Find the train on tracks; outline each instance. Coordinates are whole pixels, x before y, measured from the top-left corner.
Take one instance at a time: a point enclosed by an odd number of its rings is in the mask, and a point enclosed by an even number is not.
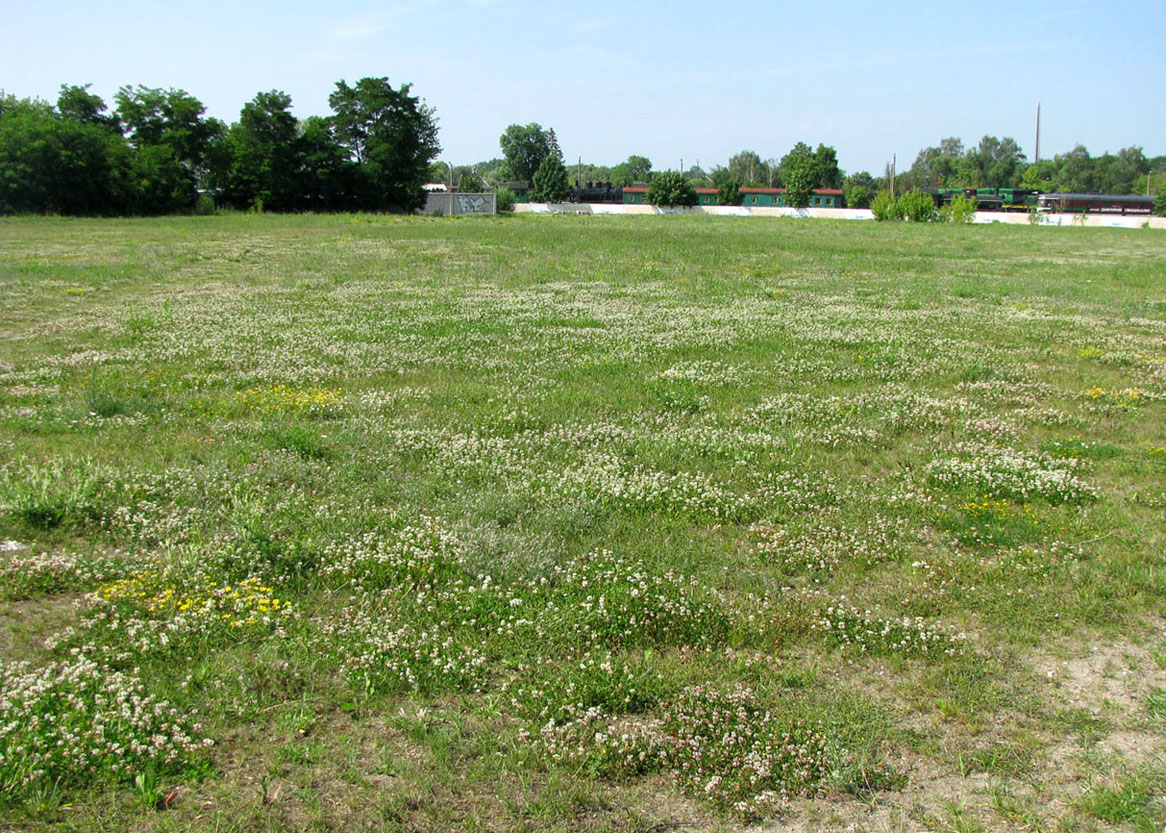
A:
[[[1030,211],[1034,209],[1041,212],[1135,215],[1141,214],[1150,215],[1156,197],[1129,194],[1121,195],[1090,193],[1047,193],[1032,189],[1010,188],[984,188],[974,189],[930,188],[925,190],[934,197],[937,208],[949,204],[956,196],[975,197],[980,211]]]

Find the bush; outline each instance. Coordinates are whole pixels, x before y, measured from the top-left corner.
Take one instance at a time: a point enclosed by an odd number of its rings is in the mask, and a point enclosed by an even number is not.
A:
[[[934,196],[924,191],[915,190],[907,193],[899,198],[900,209],[903,217],[913,222],[931,222],[937,220],[939,216],[935,206]]]
[[[902,209],[898,200],[890,195],[888,192],[880,192],[871,202],[870,207],[877,221],[884,221],[899,220],[903,218]]]
[[[498,213],[509,212],[513,212],[517,199],[515,192],[507,188],[499,188],[496,192],[496,209]]]
[[[943,207],[941,211],[942,219],[948,222],[964,224],[973,223],[979,201],[974,197],[968,197],[961,194],[954,197],[949,205]]]
[[[729,179],[719,187],[717,195],[717,203],[720,205],[740,205],[742,201],[739,182],[735,179]]]
[[[694,206],[697,202],[697,195],[691,183],[682,173],[674,171],[667,171],[656,175],[653,179],[648,191],[647,198],[650,204],[660,206]]]
[[[861,208],[870,207],[871,201],[871,192],[867,187],[859,185],[854,185],[846,187],[844,195],[846,206],[852,208]]]
[[[1164,190],[1159,192],[1153,206],[1153,213],[1158,216],[1166,216],[1166,190]]]

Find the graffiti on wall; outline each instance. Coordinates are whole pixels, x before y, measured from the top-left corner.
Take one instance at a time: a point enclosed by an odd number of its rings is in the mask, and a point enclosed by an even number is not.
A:
[[[491,213],[489,202],[484,195],[479,194],[459,195],[456,197],[458,205],[457,213],[464,214],[469,214],[482,213],[486,214]]]
[[[422,213],[433,215],[454,215],[477,214],[491,215],[496,213],[496,199],[493,193],[448,193],[438,192],[426,194],[426,203]]]

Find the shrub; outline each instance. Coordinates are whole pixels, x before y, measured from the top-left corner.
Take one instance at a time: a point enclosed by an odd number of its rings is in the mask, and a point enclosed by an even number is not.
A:
[[[887,192],[880,192],[871,202],[870,207],[877,221],[884,221],[901,220],[903,216],[899,200],[893,197]]]
[[[739,182],[735,179],[729,179],[719,187],[717,195],[717,203],[720,205],[740,205],[742,201]]]
[[[496,210],[500,213],[507,212],[505,213],[513,212],[517,199],[515,192],[507,188],[499,188],[496,192]]]
[[[691,206],[697,204],[697,195],[691,183],[682,173],[674,171],[666,171],[655,176],[648,190],[647,197],[649,203],[658,206]]]
[[[871,193],[869,188],[859,185],[851,185],[846,188],[844,195],[846,206],[852,208],[861,208],[870,207],[871,203]]]
[[[949,204],[941,210],[942,217],[945,221],[960,224],[968,224],[973,222],[978,205],[978,200],[974,197],[969,197],[962,195],[956,195]]]
[[[915,222],[931,222],[938,219],[938,213],[935,206],[934,196],[924,191],[914,190],[903,195],[898,199],[902,215],[905,219]]]
[[[1153,205],[1153,213],[1158,216],[1166,216],[1166,190],[1161,190],[1157,196]]]

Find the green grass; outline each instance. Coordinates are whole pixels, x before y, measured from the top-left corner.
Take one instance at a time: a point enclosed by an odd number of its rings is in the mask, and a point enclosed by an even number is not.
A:
[[[1150,231],[899,225],[696,217],[527,217],[465,219],[241,216],[147,220],[4,220],[0,225],[0,539],[29,545],[0,551],[0,685],[19,694],[0,723],[0,823],[31,829],[273,830],[388,829],[580,830],[734,829],[752,818],[790,817],[828,829],[867,824],[869,807],[889,805],[903,824],[957,830],[1152,825],[1161,813],[1161,757],[1129,764],[1137,778],[1102,782],[1068,804],[1033,797],[1068,794],[1105,740],[1162,752],[1162,490],[1166,237]],[[139,757],[111,754],[98,728],[114,716],[94,692],[140,691],[182,716],[183,737]],[[68,720],[83,754],[72,765],[45,752]],[[145,716],[116,730],[136,743],[159,734]],[[37,699],[37,675],[52,671],[59,696]]]

